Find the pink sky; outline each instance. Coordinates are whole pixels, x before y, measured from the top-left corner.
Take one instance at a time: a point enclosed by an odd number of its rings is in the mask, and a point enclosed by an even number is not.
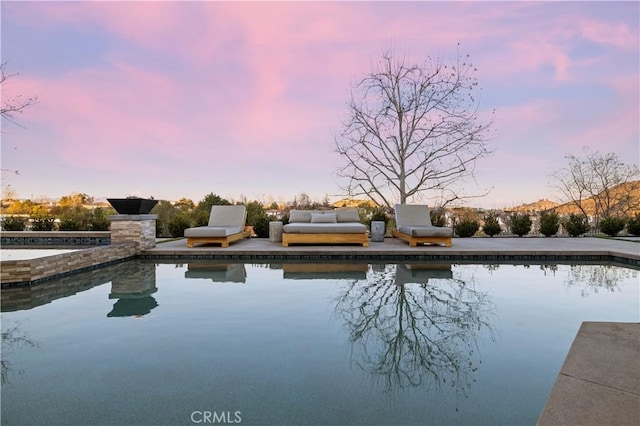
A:
[[[427,56],[449,59],[468,52],[476,66],[483,95],[480,105],[483,113],[496,109],[495,135],[490,144],[496,153],[478,163],[477,182],[465,182],[465,188],[491,189],[490,194],[472,203],[487,207],[506,207],[547,197],[559,199],[550,184],[549,173],[565,165],[564,154],[580,154],[582,147],[619,154],[626,163],[639,163],[639,4],[635,2],[236,2],[2,2],[2,59],[9,71],[20,73],[2,85],[2,101],[16,94],[38,97],[39,103],[17,118],[22,127],[2,122],[2,169],[19,170],[19,175],[3,171],[3,187],[10,185],[20,198],[58,197],[81,191],[97,198],[136,195],[171,200],[187,197],[197,202],[211,192],[232,200],[289,201],[303,192],[318,200],[342,198],[335,172],[342,162],[333,151],[335,135],[339,133],[351,84],[368,72],[382,49],[391,47],[420,63]]]

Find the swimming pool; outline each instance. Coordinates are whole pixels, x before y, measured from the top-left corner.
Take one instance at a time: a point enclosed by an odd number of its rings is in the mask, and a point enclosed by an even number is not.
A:
[[[265,424],[535,424],[582,321],[638,322],[640,318],[638,271],[615,266],[589,265],[459,265],[415,263],[388,264],[346,263],[322,264],[303,263],[255,264],[200,262],[168,265],[137,259],[28,288],[2,290],[2,424],[107,424],[166,425],[220,423]]]

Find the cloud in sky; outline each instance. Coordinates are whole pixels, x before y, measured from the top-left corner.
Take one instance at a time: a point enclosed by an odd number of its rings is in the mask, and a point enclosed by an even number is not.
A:
[[[335,172],[341,161],[333,151],[333,137],[339,132],[351,84],[368,72],[382,50],[390,47],[420,63],[427,57],[453,59],[458,52],[471,55],[484,93],[480,104],[484,114],[496,108],[495,154],[479,163],[478,186],[494,189],[478,203],[487,206],[504,206],[552,195],[547,175],[562,165],[565,153],[578,153],[585,144],[598,151],[619,153],[628,163],[639,163],[639,41],[638,2],[200,2],[2,2],[2,60],[16,76],[2,85],[3,99],[15,94],[38,95],[39,103],[18,118],[24,129],[3,122],[2,168],[20,169],[20,176],[2,177],[21,197],[58,196],[81,191],[97,197],[135,194],[171,200],[187,197],[197,201],[211,192],[230,198],[290,200],[303,191],[317,199],[340,194]]]

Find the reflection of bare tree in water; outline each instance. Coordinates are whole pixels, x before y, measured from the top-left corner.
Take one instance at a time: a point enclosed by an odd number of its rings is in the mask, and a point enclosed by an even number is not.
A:
[[[591,293],[597,293],[602,289],[609,292],[613,292],[621,290],[623,281],[629,280],[638,276],[638,271],[621,267],[609,265],[593,265],[584,264],[580,265],[571,265],[569,269],[565,283],[569,286],[582,286],[581,293],[582,296],[587,296]]]
[[[382,269],[370,270],[367,279],[350,282],[342,294],[336,301],[336,312],[342,316],[349,331],[357,364],[360,368],[374,376],[374,380],[382,384],[385,391],[391,391],[408,387],[439,388],[446,384],[465,396],[472,381],[472,373],[476,371],[474,354],[477,349],[477,336],[484,328],[492,335],[490,320],[494,312],[494,307],[487,295],[474,289],[472,277],[468,281],[458,278],[430,278],[421,283],[397,283],[396,274],[401,265],[387,265]]]
[[[21,324],[17,322],[13,327],[7,328],[3,328],[1,336],[2,353],[0,363],[0,377],[2,385],[9,383],[9,376],[12,369],[10,363],[7,359],[7,352],[14,348],[25,345],[33,347],[37,345],[18,330]],[[18,374],[22,374],[22,370],[17,370]]]

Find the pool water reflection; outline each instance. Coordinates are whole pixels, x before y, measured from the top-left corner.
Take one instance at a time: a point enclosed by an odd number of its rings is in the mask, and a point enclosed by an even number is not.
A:
[[[582,321],[640,321],[638,271],[613,266],[593,265],[489,265],[313,263],[256,264],[200,262],[185,264],[159,264],[135,260],[27,288],[2,291],[2,419],[7,424],[189,424],[204,419],[206,413],[245,424],[535,424],[566,355]]]

